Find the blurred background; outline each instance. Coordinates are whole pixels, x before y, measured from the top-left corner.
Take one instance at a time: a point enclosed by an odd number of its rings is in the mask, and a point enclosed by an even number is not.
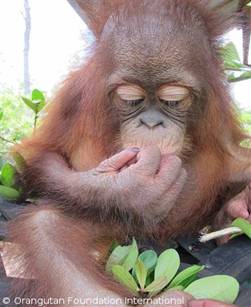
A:
[[[12,144],[18,142],[25,136],[32,132],[44,107],[60,83],[70,71],[83,62],[89,46],[94,38],[83,21],[72,7],[67,0],[0,0],[0,157],[4,157]],[[251,132],[251,68],[242,64],[243,54],[243,39],[241,30],[236,29],[225,35],[223,55],[225,60],[226,72],[230,81],[233,99],[238,107],[243,124],[247,130]],[[251,57],[249,53],[249,64],[251,61]]]

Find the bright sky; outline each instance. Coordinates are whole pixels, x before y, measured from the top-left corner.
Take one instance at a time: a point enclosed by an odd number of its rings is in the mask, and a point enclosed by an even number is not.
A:
[[[87,44],[83,37],[87,30],[86,26],[70,6],[66,0],[30,0],[31,14],[31,32],[30,71],[33,85],[45,91],[51,91],[69,70],[72,66],[77,58],[82,55]],[[0,86],[4,85],[16,89],[22,83],[23,77],[23,37],[24,35],[23,0],[0,0]]]
[[[32,86],[50,93],[59,83],[79,59],[83,58],[85,49],[88,45],[87,41],[90,35],[85,25],[67,2],[66,0],[30,0],[32,24],[31,37],[30,69],[32,80]],[[23,79],[23,42],[24,28],[23,7],[23,0],[0,0],[0,90],[6,87],[18,91]],[[235,98],[240,104],[243,107],[251,109],[251,80],[236,83],[234,86],[233,91]],[[241,32],[236,30],[231,32],[228,36],[237,46],[241,54]]]

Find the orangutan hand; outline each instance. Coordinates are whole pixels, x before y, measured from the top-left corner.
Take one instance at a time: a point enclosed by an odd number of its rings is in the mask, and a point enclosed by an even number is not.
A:
[[[251,223],[251,182],[244,190],[225,204],[224,206],[218,214],[216,218],[216,225],[221,228],[229,224],[235,219],[239,217],[240,217],[247,220]]]
[[[242,192],[228,202],[225,207],[226,214],[228,215],[230,219],[234,219],[238,217],[244,218],[250,222],[251,222],[251,182]]]
[[[134,211],[145,219],[156,219],[165,217],[174,205],[183,188],[187,176],[180,159],[174,155],[162,156],[158,147],[151,146],[140,150],[132,148],[128,148],[104,161],[97,168],[81,173],[83,185],[90,195],[100,196],[100,203],[108,204],[116,203],[120,209],[129,209]]]
[[[222,209],[218,213],[214,222],[214,225],[216,229],[220,229],[229,226],[233,220],[239,217],[245,219],[251,223],[251,184],[249,184],[244,190],[226,203]],[[217,240],[218,244],[222,244],[227,242],[229,240],[230,236],[226,236]]]

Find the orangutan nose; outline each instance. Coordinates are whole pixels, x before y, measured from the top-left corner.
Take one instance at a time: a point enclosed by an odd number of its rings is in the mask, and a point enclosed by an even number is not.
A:
[[[145,112],[141,115],[141,116],[139,120],[141,125],[145,125],[147,128],[152,129],[154,128],[162,125],[163,127],[163,120],[161,117],[161,113],[157,112],[157,111],[150,110]]]

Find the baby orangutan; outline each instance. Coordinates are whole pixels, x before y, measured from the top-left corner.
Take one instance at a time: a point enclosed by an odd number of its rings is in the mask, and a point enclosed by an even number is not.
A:
[[[246,138],[233,110],[218,49],[218,39],[232,26],[232,14],[210,6],[207,1],[191,0],[107,0],[89,1],[82,1],[82,7],[88,17],[88,25],[97,37],[91,55],[83,66],[71,74],[53,101],[43,122],[34,134],[15,148],[27,161],[21,177],[26,190],[40,199],[37,206],[31,206],[10,225],[8,240],[13,243],[8,252],[11,257],[21,257],[22,274],[35,280],[22,279],[13,287],[14,295],[36,297],[90,298],[101,297],[123,298],[130,295],[104,272],[105,255],[113,239],[126,243],[133,235],[138,241],[150,238],[160,244],[168,239],[195,232],[218,219],[223,224],[228,213],[231,217],[241,216],[250,220],[249,203],[244,192],[238,196],[242,201],[231,200],[224,208],[218,200],[230,185],[248,185],[251,180],[251,151],[240,146],[241,141]],[[184,306],[223,306],[214,302],[191,301],[191,297],[181,293],[163,293],[184,298]],[[71,301],[68,305],[79,306]],[[118,306],[125,306],[122,301]]]

